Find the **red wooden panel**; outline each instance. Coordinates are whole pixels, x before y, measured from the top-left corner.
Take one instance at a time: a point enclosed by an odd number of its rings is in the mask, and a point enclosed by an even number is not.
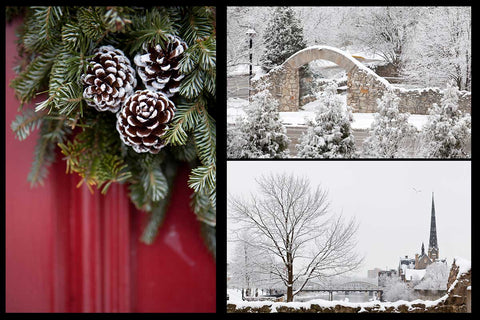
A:
[[[44,188],[30,189],[29,184],[26,180],[33,157],[33,152],[37,135],[33,135],[23,142],[16,141],[10,129],[10,124],[15,117],[18,104],[13,95],[13,90],[7,86],[6,90],[5,135],[6,152],[5,156],[6,164],[6,238],[6,311],[11,312],[21,311],[26,312],[34,311],[47,312],[51,309],[52,287],[52,266],[53,222],[55,203],[55,197],[52,186],[52,181],[47,181]],[[15,49],[14,26],[7,24],[5,53],[6,61],[6,85],[13,78],[14,74],[12,69]]]
[[[188,169],[184,166],[177,175],[169,210],[163,227],[160,231],[154,244],[146,245],[135,241],[135,258],[136,266],[132,281],[135,285],[134,312],[215,312],[216,291],[215,262],[204,244],[199,232],[199,223],[195,218],[189,207],[189,199],[191,192],[187,185]],[[134,239],[138,239],[143,229],[144,215],[138,212],[134,216]]]
[[[154,245],[145,245],[138,241],[146,221],[146,214],[135,209],[129,200],[127,187],[113,184],[105,196],[96,191],[92,195],[86,187],[76,188],[79,178],[75,175],[66,175],[64,162],[59,154],[44,186],[31,189],[26,179],[32,160],[37,134],[33,134],[26,140],[21,142],[15,139],[9,127],[17,112],[13,90],[7,87],[6,94],[6,312],[215,312],[215,262],[203,243],[199,231],[199,224],[189,207],[191,191],[186,184],[189,168],[181,168],[176,183],[171,205],[164,225]],[[18,23],[6,26],[6,84],[15,76],[12,70],[16,53],[14,31]]]

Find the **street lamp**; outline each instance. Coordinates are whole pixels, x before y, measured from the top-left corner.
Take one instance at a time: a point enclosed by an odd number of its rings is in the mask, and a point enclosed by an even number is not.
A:
[[[246,32],[246,34],[249,38],[249,63],[250,61],[249,69],[248,88],[248,98],[250,102],[251,84],[251,80],[253,72],[252,69],[252,62],[253,50],[252,51],[253,40],[254,36],[255,38],[256,32],[254,29],[248,29]]]

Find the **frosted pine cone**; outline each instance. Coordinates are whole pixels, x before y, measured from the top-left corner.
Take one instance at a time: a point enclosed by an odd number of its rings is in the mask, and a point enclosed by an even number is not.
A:
[[[95,50],[95,55],[89,62],[86,72],[86,74],[82,75],[82,80],[86,87],[83,92],[83,96],[86,100],[88,105],[94,107],[99,111],[106,111],[117,112],[123,103],[133,92],[136,85],[135,71],[127,58],[122,51],[111,46],[103,46]]]
[[[137,72],[148,90],[156,91],[160,91],[164,93],[169,97],[173,96],[179,89],[180,82],[184,76],[179,71],[180,66],[179,62],[183,56],[184,51],[189,47],[183,40],[176,36],[168,35],[169,41],[164,44],[164,49],[160,44],[152,45],[147,45],[145,42],[142,47],[146,53],[140,53],[135,56],[134,61],[137,66]]]
[[[168,123],[172,120],[176,110],[175,105],[162,92],[154,92],[147,90],[142,91],[138,90],[131,96],[127,100],[125,104],[117,115],[117,123],[116,127],[123,142],[127,145],[132,146],[137,153],[148,152],[156,154],[164,147],[165,143],[162,138],[168,128]]]

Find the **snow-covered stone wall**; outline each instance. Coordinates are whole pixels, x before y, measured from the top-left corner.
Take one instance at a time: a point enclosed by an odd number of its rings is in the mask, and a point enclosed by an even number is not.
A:
[[[430,301],[417,299],[413,301],[381,302],[377,301],[367,302],[346,302],[319,300],[314,300],[307,302],[275,302],[257,301],[249,302],[241,301],[227,304],[227,312],[232,313],[342,313],[363,313],[365,312],[376,313],[458,313],[471,312],[471,301],[468,300],[470,296],[471,288],[471,262],[457,257],[451,269],[447,286],[448,290],[446,294],[439,299]]]
[[[279,112],[294,112],[299,110],[299,77],[298,68],[314,60],[321,59],[333,62],[346,70],[347,74],[347,103],[356,113],[373,113],[377,111],[377,99],[381,98],[388,88],[393,89],[400,99],[400,107],[402,112],[408,112],[412,114],[427,114],[433,103],[440,103],[443,93],[439,88],[415,89],[405,89],[394,86],[358,61],[349,54],[336,48],[324,46],[313,46],[300,51],[293,55],[280,66],[252,82],[252,89],[254,93],[267,89],[271,92],[273,97],[279,101]],[[471,113],[471,92],[461,91],[459,106],[462,111]]]
[[[410,89],[406,89],[395,87],[393,87],[396,94],[400,99],[400,103],[399,104],[401,112],[408,112],[411,114],[428,114],[428,110],[432,107],[434,103],[440,104],[444,92],[439,88]],[[467,91],[460,91],[459,104],[459,108],[464,112],[471,113],[471,93]]]

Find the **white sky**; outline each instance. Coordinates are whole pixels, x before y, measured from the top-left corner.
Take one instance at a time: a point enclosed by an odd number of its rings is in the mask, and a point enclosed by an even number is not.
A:
[[[264,173],[275,172],[292,172],[309,178],[312,186],[319,185],[328,190],[331,213],[342,213],[346,219],[354,215],[359,224],[357,250],[365,256],[364,264],[355,275],[367,277],[367,270],[377,267],[383,269],[397,268],[400,257],[407,255],[411,257],[420,252],[422,241],[428,251],[431,208],[431,196],[434,191],[437,233],[440,256],[447,259],[450,265],[455,255],[471,261],[471,161],[227,161],[227,196],[239,194],[246,196],[255,191],[256,184],[254,179]],[[232,228],[227,213],[227,230]]]

